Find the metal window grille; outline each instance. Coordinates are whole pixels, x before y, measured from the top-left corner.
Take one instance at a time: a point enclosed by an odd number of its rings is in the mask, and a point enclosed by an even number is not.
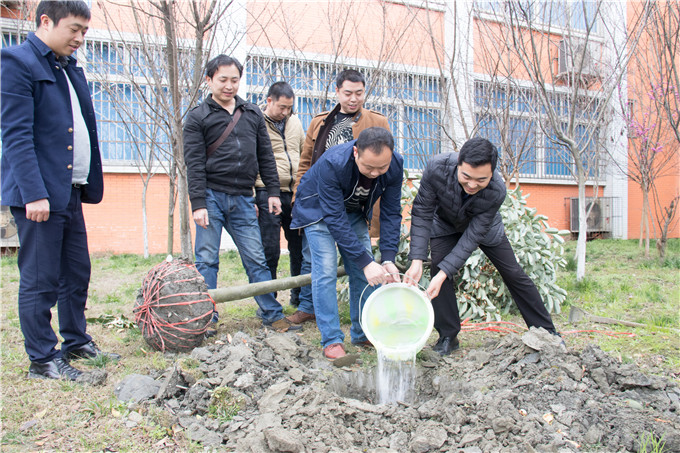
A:
[[[555,180],[571,180],[575,171],[573,156],[566,146],[560,143],[555,134],[544,134],[534,112],[544,115],[545,111],[537,103],[532,89],[496,85],[486,81],[476,81],[474,87],[475,108],[478,133],[493,142],[499,149],[499,166],[511,174],[517,165],[521,177]],[[585,127],[592,120],[599,106],[599,99],[582,96],[576,106],[576,116],[580,121],[575,130],[575,138],[582,149],[588,177],[594,179],[602,174],[605,163],[597,160],[597,140],[601,129]],[[570,104],[567,94],[553,93],[550,100],[552,106],[559,116],[566,117],[570,112]],[[501,130],[506,134],[501,138]]]
[[[443,105],[441,99],[441,77],[424,74],[418,74],[363,67],[355,67],[366,77],[366,107],[380,112],[388,118],[397,149],[404,157],[406,169],[422,170],[430,157],[441,152],[441,125]],[[283,80],[289,83],[295,92],[295,110],[306,129],[315,115],[332,108],[335,104],[335,77],[344,67],[332,63],[255,55],[249,55],[246,61],[246,81],[249,101],[262,103],[270,85],[277,81]]]

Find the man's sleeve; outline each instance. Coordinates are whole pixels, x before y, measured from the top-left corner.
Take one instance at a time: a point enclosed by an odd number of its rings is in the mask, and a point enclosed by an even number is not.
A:
[[[295,180],[295,184],[293,192],[294,194],[296,193],[300,182],[305,173],[308,171],[311,166],[311,160],[313,152],[314,141],[313,132],[316,128],[315,125],[316,121],[313,119],[307,131],[304,142],[301,147],[298,169]]]
[[[382,127],[390,131],[390,129],[388,121],[386,117],[382,115],[380,115],[380,123],[382,123],[377,126]]]
[[[39,166],[35,150],[33,131],[34,123],[34,108],[32,72],[15,54],[2,51],[0,84],[2,89],[0,96],[2,150],[3,157],[11,169],[12,175],[17,184],[22,200],[24,204],[49,197]]]
[[[426,260],[428,257],[428,248],[434,214],[439,202],[434,178],[436,170],[433,167],[437,161],[433,161],[427,165],[423,173],[418,191],[413,203],[411,216],[410,243],[410,250],[409,257],[412,261],[413,259]]]
[[[394,176],[388,180],[387,186],[380,199],[380,245],[381,257],[383,261],[394,261],[398,250],[402,217],[401,216],[401,190],[403,182],[403,159],[395,159],[394,156],[392,165],[397,168],[390,170],[390,174]]]
[[[280,184],[276,162],[273,152],[269,135],[264,117],[261,113],[256,112],[259,119],[257,133],[257,157],[260,177],[266,187],[269,197],[280,197]]]
[[[479,246],[483,238],[485,238],[494,222],[495,217],[504,199],[504,193],[503,196],[498,198],[488,210],[471,218],[470,222],[452,251],[442,260],[438,266],[440,270],[444,271],[449,278],[452,278],[464,265],[466,261]]]
[[[361,268],[373,262],[373,256],[364,247],[351,226],[342,200],[344,199],[339,179],[335,170],[326,159],[317,161],[314,165],[321,165],[316,173],[318,177],[318,196],[323,215],[323,219],[337,245],[341,249]]]
[[[190,112],[187,117],[183,130],[183,138],[185,161],[187,168],[187,178],[189,195],[193,211],[206,207],[206,201],[205,197],[206,189],[206,145],[204,136],[199,122]]]

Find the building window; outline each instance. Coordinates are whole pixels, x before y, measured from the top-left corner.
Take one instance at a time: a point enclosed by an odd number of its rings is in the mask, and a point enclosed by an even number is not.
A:
[[[499,168],[505,175],[512,176],[517,168],[520,177],[535,179],[571,180],[576,172],[573,157],[569,149],[558,141],[555,133],[548,134],[543,131],[533,110],[538,109],[534,92],[530,89],[504,85],[500,86],[486,81],[475,81],[475,113],[478,135],[485,137],[497,146],[499,153]],[[583,152],[582,157],[589,178],[596,178],[601,174],[603,162],[598,162],[598,140],[600,129],[588,127],[598,106],[598,100],[584,97],[577,104],[576,116],[580,122],[575,128],[574,138]],[[570,112],[570,104],[566,94],[555,94],[551,100],[553,109],[561,116],[566,118]]]
[[[167,99],[169,95],[165,87],[159,96],[155,85],[147,84],[153,68],[162,68],[161,60],[163,48],[151,49],[146,52],[138,46],[101,40],[89,39],[86,43],[82,56],[82,64],[87,72],[95,113],[97,117],[100,146],[103,161],[109,164],[130,163],[149,159],[150,153],[154,152],[154,159],[167,161],[171,159],[171,152],[166,130],[158,119],[158,114],[151,111],[160,98]],[[149,57],[155,60],[153,64],[148,63]],[[147,56],[150,50],[152,57]]]
[[[585,31],[589,29],[593,34],[597,32],[597,22],[595,18],[598,13],[600,0],[582,0],[538,1],[523,0],[501,1],[488,1],[474,0],[474,6],[476,11],[485,15],[499,18],[507,16],[511,10],[520,19],[531,19],[532,22],[544,24],[549,27],[559,27],[565,29]]]
[[[365,107],[378,111],[387,117],[395,140],[395,147],[403,155],[405,168],[418,171],[423,169],[429,158],[441,152],[441,126],[443,106],[441,102],[441,82],[439,76],[380,70],[364,67],[357,67],[367,80],[367,94]],[[289,83],[295,92],[295,111],[300,118],[304,128],[308,128],[313,117],[319,113],[329,110],[335,105],[335,77],[344,67],[329,63],[252,55],[247,58],[245,66],[248,101],[261,104],[271,83],[283,80]]]

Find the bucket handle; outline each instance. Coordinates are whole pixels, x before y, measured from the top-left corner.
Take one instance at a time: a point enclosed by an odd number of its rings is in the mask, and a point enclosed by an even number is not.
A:
[[[359,314],[359,324],[363,331],[363,321],[362,323],[363,309],[361,303],[364,294],[367,288],[372,285],[367,284],[362,291],[360,295],[359,301],[360,305]],[[416,283],[419,290],[424,293],[428,300],[431,302],[431,298],[427,295],[426,289],[417,282]],[[406,274],[402,273],[385,273],[385,275],[397,275],[401,276],[406,277]]]

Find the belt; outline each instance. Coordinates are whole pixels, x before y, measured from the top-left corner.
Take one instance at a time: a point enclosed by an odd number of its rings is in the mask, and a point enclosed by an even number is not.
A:
[[[78,184],[74,183],[73,185],[72,183],[72,188],[75,189],[81,189],[83,186],[83,184]]]

